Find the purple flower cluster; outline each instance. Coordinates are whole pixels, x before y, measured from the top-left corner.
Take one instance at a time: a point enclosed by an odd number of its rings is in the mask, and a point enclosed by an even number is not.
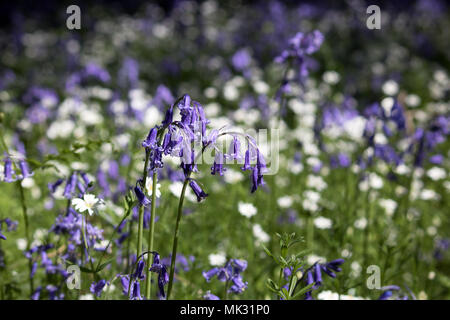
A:
[[[30,169],[26,160],[22,159],[20,159],[16,162],[12,160],[10,156],[6,156],[3,160],[4,164],[4,181],[10,183],[15,181],[20,180],[33,176],[34,174]],[[14,166],[18,167],[19,168],[21,172],[20,174],[16,174],[15,169],[14,171]]]
[[[414,166],[422,166],[427,155],[429,153],[439,144],[445,141],[450,132],[450,116],[439,116],[432,120],[430,124],[426,129],[421,128],[417,128],[412,138],[412,142],[407,151],[414,152],[415,149],[414,160]],[[442,155],[435,155],[428,160],[431,162],[441,162]]]
[[[100,297],[101,294],[106,285],[110,283],[103,279],[97,282],[93,282],[90,287],[90,292],[94,294],[95,296]]]
[[[79,171],[75,171],[66,179],[66,183],[64,189],[63,196],[67,199],[71,199],[75,197],[82,197],[88,190],[91,186],[91,182],[86,173]],[[48,184],[48,188],[51,193],[55,193],[57,189],[64,181],[63,179],[58,179],[57,181]]]
[[[282,52],[279,56],[275,58],[275,62],[280,63],[284,63],[287,61],[292,59],[298,66],[299,76],[302,78],[307,77],[309,73],[308,69],[309,65],[307,57],[312,54],[318,50],[323,43],[324,37],[322,33],[318,30],[314,30],[313,32],[305,34],[304,32],[299,32],[293,37],[289,40],[288,48],[282,51]]]
[[[213,268],[208,271],[203,271],[203,276],[208,283],[215,276],[222,282],[230,282],[231,285],[228,291],[234,293],[238,294],[243,292],[247,287],[248,283],[243,281],[241,273],[246,270],[247,266],[247,261],[243,260],[236,259],[232,259],[226,263],[224,267],[219,268],[217,267]]]
[[[322,272],[331,277],[335,279],[336,275],[335,272],[340,272],[343,270],[338,266],[342,265],[345,261],[344,259],[337,259],[330,262],[322,264],[316,263],[310,268],[306,272],[304,276],[305,281],[307,286],[313,284],[312,289],[305,293],[305,300],[311,300],[313,299],[312,295],[312,291],[318,289],[322,285],[323,281],[322,276]]]
[[[100,66],[93,62],[90,62],[81,70],[72,74],[67,80],[65,86],[67,91],[69,91],[80,85],[81,85],[91,80],[95,80],[104,83],[110,82],[111,77],[107,70],[106,70]]]
[[[406,120],[404,114],[403,107],[396,100],[392,107],[389,115],[387,115],[384,109],[377,103],[372,104],[365,109],[364,114],[367,119],[363,134],[363,136],[367,141],[368,146],[374,148],[374,154],[367,159],[367,163],[361,163],[364,167],[371,164],[373,160],[373,157],[380,159],[389,164],[392,164],[396,166],[403,162],[402,155],[394,149],[394,147],[388,143],[381,144],[375,142],[375,136],[377,132],[377,124],[381,122],[382,129],[385,136],[388,138],[392,137],[395,133],[392,129],[391,123],[395,125],[398,133],[404,133],[406,126]]]
[[[180,158],[181,162],[180,166],[199,202],[205,199],[207,195],[197,181],[189,177],[193,172],[197,172],[197,160],[208,147],[215,150],[214,162],[211,168],[211,174],[223,175],[225,161],[239,161],[245,159],[242,170],[252,170],[252,192],[256,191],[258,187],[264,183],[263,175],[266,171],[266,165],[263,157],[256,145],[253,138],[245,136],[247,143],[247,150],[244,158],[240,153],[240,141],[235,133],[219,132],[219,130],[212,130],[208,135],[206,129],[209,122],[200,103],[191,100],[190,95],[185,95],[167,110],[162,124],[151,129],[142,144],[149,154],[149,170],[152,171],[163,167],[163,156],[171,156]],[[222,153],[216,145],[217,139],[225,134],[233,137],[228,153]],[[145,206],[149,203],[138,184],[135,188],[135,193],[141,204]],[[178,107],[182,120],[174,120],[174,106]],[[250,164],[256,161],[255,166]]]
[[[56,219],[55,223],[50,230],[57,235],[64,235],[68,237],[67,252],[61,256],[65,259],[69,259],[76,254],[76,246],[84,246],[82,235],[82,219],[85,217],[71,208],[68,211],[65,215],[59,215]],[[89,222],[85,221],[86,235],[86,239],[88,247],[95,247],[97,243],[103,240],[103,230],[90,224]]]
[[[158,274],[158,280],[159,296],[163,298],[165,298],[165,293],[164,289],[165,285],[169,282],[169,273],[168,273],[166,265],[163,264],[160,260],[160,255],[156,252],[150,252],[154,255],[152,266],[150,267],[150,271]]]
[[[403,293],[400,287],[395,285],[389,285],[381,288],[382,292],[383,291],[378,300],[409,300],[409,296],[407,294]],[[415,296],[411,293],[412,298],[415,300]]]

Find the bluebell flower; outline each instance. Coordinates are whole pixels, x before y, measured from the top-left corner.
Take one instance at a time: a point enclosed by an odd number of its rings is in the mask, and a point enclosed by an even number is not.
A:
[[[208,300],[219,300],[221,299],[217,296],[213,294],[209,291],[207,291],[205,295],[204,294],[203,299]]]
[[[146,139],[142,142],[142,146],[146,148],[152,148],[152,149],[156,147],[157,141],[158,128],[156,127],[155,127],[150,130],[148,135]]]
[[[93,282],[90,287],[90,292],[94,294],[99,298],[103,290],[107,283],[105,279],[104,281],[103,279],[97,282]]]
[[[218,274],[219,270],[220,269],[216,267],[214,268],[213,268],[208,271],[203,271],[202,275],[206,280],[208,282],[215,276]]]
[[[243,281],[241,273],[247,268],[247,261],[235,259],[230,259],[225,265],[225,266],[220,268],[216,267],[213,268],[208,271],[203,271],[202,275],[208,283],[215,275],[219,281],[224,282],[230,282],[231,285],[228,292],[238,293],[242,293],[247,287],[248,283]]]
[[[308,271],[306,275],[306,280],[305,278],[306,284],[306,286],[308,286],[314,283],[314,279],[312,271]],[[305,293],[305,300],[313,300],[312,293],[314,285],[312,288]]]
[[[12,167],[12,162],[10,158],[8,157],[4,159],[4,181],[10,183],[16,181],[17,177],[13,177],[15,173],[13,168]]]
[[[67,180],[63,194],[65,198],[70,199],[71,199],[75,191],[75,190],[77,183],[77,175],[75,171]]]
[[[134,189],[135,193],[136,196],[141,206],[148,206],[151,202],[145,195],[142,191],[140,187],[137,184]]]
[[[392,285],[381,287],[382,293],[378,299],[379,300],[408,300],[408,295],[402,293],[400,286]],[[413,299],[415,299],[414,296]]]
[[[231,278],[232,284],[230,287],[229,291],[237,294],[242,293],[247,287],[247,282],[244,283],[240,274],[236,274],[238,275],[235,275]]]
[[[64,295],[63,293],[59,293],[60,290],[61,289],[53,285],[48,285],[47,284],[46,289],[49,295],[49,299],[52,300],[62,300],[64,299]]]
[[[211,168],[211,174],[214,175],[217,173],[221,176],[223,176],[224,171],[227,170],[223,167],[224,161],[224,156],[222,153],[218,152],[216,152],[214,162]]]
[[[240,161],[241,160],[240,147],[240,143],[239,139],[235,136],[234,136],[229,148],[229,153],[225,155],[226,158],[230,160],[236,160]]]
[[[129,288],[130,283],[130,279],[129,275],[123,276],[125,275],[120,275],[120,278],[122,286],[122,291],[124,295],[128,295],[128,289],[130,288],[130,299],[133,300],[142,300],[142,297],[140,291],[140,282],[137,280],[132,280],[131,287],[130,286]]]
[[[30,171],[29,167],[26,161],[24,160],[20,160],[19,162],[19,166],[21,170],[22,174],[22,178],[24,179],[30,177],[34,175],[34,173]]]
[[[62,184],[64,180],[63,179],[59,179],[53,183],[48,183],[48,188],[51,193],[57,192],[56,191],[57,187]]]
[[[165,293],[164,289],[165,285],[169,282],[169,275],[167,271],[167,269],[165,265],[161,263],[159,254],[156,252],[151,252],[154,256],[152,265],[149,270],[158,274],[158,284],[159,292],[160,296],[165,297]]]
[[[33,292],[31,296],[31,300],[39,300],[42,289],[42,286],[40,286],[36,288],[34,292]]]
[[[200,202],[205,199],[209,195],[207,194],[206,194],[197,182],[196,180],[192,179],[191,179],[189,183],[190,186],[195,194],[197,198],[197,201]]]
[[[145,277],[144,273],[143,272],[145,267],[145,263],[142,259],[140,260],[139,260],[137,264],[136,269],[132,277],[133,277],[133,279],[143,280]]]
[[[395,100],[394,104],[391,109],[390,115],[390,119],[395,122],[396,125],[398,130],[405,130],[406,126],[406,120],[404,114],[403,109],[399,103],[398,100]]]
[[[231,59],[233,67],[238,71],[242,71],[248,67],[249,67],[251,61],[251,57],[246,49],[240,49],[233,55]]]

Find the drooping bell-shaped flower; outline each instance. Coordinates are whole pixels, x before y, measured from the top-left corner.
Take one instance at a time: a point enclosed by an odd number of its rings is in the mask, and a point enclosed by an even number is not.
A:
[[[4,161],[4,181],[9,183],[12,182],[16,181],[16,177],[12,177],[14,176],[14,170],[12,167],[12,162],[10,158],[6,158]]]
[[[214,175],[217,173],[221,176],[223,176],[223,171],[224,173],[225,169],[223,166],[224,162],[224,156],[222,153],[218,152],[216,152],[214,162],[211,168],[211,174]]]
[[[202,276],[203,274],[203,276],[206,280],[208,282],[219,272],[219,268],[215,267],[216,268],[213,268],[208,271],[203,271]]]
[[[77,181],[77,174],[74,172],[67,180],[64,192],[63,194],[65,198],[69,199],[72,198],[74,192],[76,187]]]
[[[169,281],[169,275],[167,271],[167,269],[165,265],[161,263],[159,254],[156,252],[151,252],[154,256],[153,262],[151,268],[150,266],[150,271],[154,272],[158,274],[158,284],[159,292],[160,296],[165,297],[165,294],[164,287]]]
[[[145,195],[142,191],[140,187],[137,184],[134,189],[136,196],[140,204],[140,205],[144,206],[148,206],[151,202]]]
[[[150,130],[148,135],[146,139],[142,142],[142,146],[146,148],[152,148],[152,149],[156,146],[157,142],[157,134],[158,132],[157,127],[155,127]]]
[[[97,296],[97,297],[101,297],[100,296],[103,290],[107,283],[105,279],[104,281],[103,279],[97,282],[93,282],[90,287],[90,292]]]
[[[25,160],[20,160],[19,162],[19,166],[21,170],[23,179],[30,177],[34,175],[34,173],[30,171],[28,164]]]
[[[208,193],[207,195],[196,181],[196,180],[191,179],[193,180],[190,180],[189,184],[195,194],[197,198],[197,201],[200,202],[205,199],[208,195]]]
[[[227,159],[232,160],[238,160],[238,162],[241,158],[240,149],[240,143],[239,139],[235,136],[232,141],[229,148],[229,152],[226,156]]]

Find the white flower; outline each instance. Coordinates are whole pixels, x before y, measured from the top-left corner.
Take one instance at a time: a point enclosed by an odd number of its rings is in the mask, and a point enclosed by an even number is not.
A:
[[[362,230],[366,228],[367,224],[367,219],[363,217],[364,218],[362,218],[355,220],[354,224],[355,228]]]
[[[176,181],[172,183],[171,183],[169,187],[170,192],[176,197],[179,198],[181,195],[183,184],[181,181]],[[197,201],[195,196],[192,192],[191,188],[187,188],[186,191],[185,195],[185,199],[186,199],[192,202],[196,202]]]
[[[233,184],[241,181],[244,179],[244,175],[240,172],[235,170],[229,169],[225,171],[224,175],[224,179],[226,183]]]
[[[282,208],[288,208],[292,206],[293,202],[293,198],[290,196],[284,196],[277,199],[278,206],[280,206]]]
[[[146,187],[145,185],[146,191],[146,192],[151,198],[153,191],[153,182],[152,178],[148,177],[146,181]],[[160,188],[161,186],[158,182],[156,185],[156,197],[159,198],[160,198],[161,194]]]
[[[309,256],[308,254],[307,260],[308,264],[312,265],[316,263],[325,263],[326,261],[327,260],[323,257],[312,254],[310,254]]]
[[[440,197],[434,190],[428,189],[423,189],[420,194],[420,199],[425,200],[436,200],[440,199]]]
[[[314,225],[319,229],[330,229],[332,226],[332,220],[329,219],[321,216],[322,217],[315,218],[314,221]]]
[[[92,194],[84,194],[83,199],[79,198],[73,198],[71,202],[74,206],[77,211],[81,213],[87,210],[90,215],[91,215],[98,210],[99,206],[103,204],[103,200],[101,199],[96,198],[96,196]]]
[[[364,300],[364,298],[351,295],[340,295],[337,293],[333,292],[329,290],[327,290],[320,292],[317,297],[318,299],[319,300]]]
[[[398,83],[393,80],[389,80],[385,82],[382,87],[383,92],[387,95],[393,96],[394,95],[398,92],[399,88]]]
[[[370,186],[374,189],[378,189],[382,188],[383,184],[383,179],[375,173],[371,173],[369,176],[369,182]]]
[[[303,193],[304,200],[303,198],[302,205],[305,210],[313,211],[317,211],[319,207],[318,206],[318,202],[320,199],[320,194],[314,191],[308,190]]]
[[[427,171],[427,175],[434,181],[439,180],[446,178],[447,175],[444,169],[437,167],[433,167]]]
[[[20,238],[16,241],[18,249],[22,251],[26,249],[27,245],[27,240],[22,238]]]
[[[225,253],[221,252],[220,253],[214,254],[210,254],[208,257],[209,263],[213,266],[222,266],[224,265],[226,261],[226,257]]]
[[[307,186],[310,188],[314,188],[320,191],[321,191],[327,187],[327,185],[326,183],[321,176],[309,175],[308,174],[307,181]]]
[[[239,202],[238,205],[238,210],[240,213],[242,215],[248,218],[252,217],[252,216],[256,215],[257,211],[257,209],[253,204],[249,203]]]
[[[257,241],[257,242],[261,242],[265,243],[269,241],[270,240],[270,236],[265,232],[259,224],[254,224],[252,230],[253,228],[253,235],[256,237]]]
[[[380,199],[378,203],[386,212],[386,213],[388,216],[392,216],[395,211],[397,207],[397,202],[391,199]]]

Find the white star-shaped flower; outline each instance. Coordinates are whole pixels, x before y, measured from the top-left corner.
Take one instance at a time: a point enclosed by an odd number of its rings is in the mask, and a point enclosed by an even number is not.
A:
[[[79,198],[73,198],[71,202],[72,204],[78,212],[83,213],[84,211],[88,211],[89,215],[91,215],[98,210],[99,206],[103,204],[103,200],[98,198],[96,198],[96,196],[92,194],[84,194],[83,199]]]
[[[146,187],[145,185],[147,195],[151,197],[153,192],[153,183],[152,178],[148,177],[146,181]],[[159,198],[160,198],[161,194],[160,187],[161,186],[158,182],[156,185],[156,197]]]

